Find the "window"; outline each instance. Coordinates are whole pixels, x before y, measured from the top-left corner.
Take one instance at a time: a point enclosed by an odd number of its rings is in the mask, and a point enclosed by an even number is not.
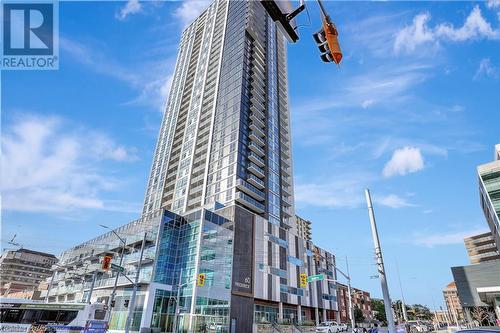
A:
[[[0,318],[2,323],[19,323],[21,319],[23,312],[23,310],[17,309],[2,309],[0,313]]]
[[[94,319],[97,320],[104,320],[105,318],[106,312],[105,310],[101,310],[97,309],[95,310]],[[72,312],[66,311],[67,313],[73,315],[73,317],[68,321],[71,321],[76,317],[77,313],[78,312]],[[59,320],[60,322],[60,319]]]

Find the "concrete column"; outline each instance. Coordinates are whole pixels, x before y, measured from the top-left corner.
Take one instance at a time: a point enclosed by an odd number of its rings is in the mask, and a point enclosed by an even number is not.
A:
[[[316,326],[320,325],[319,324],[319,310],[317,306],[315,309],[315,318]]]
[[[325,308],[322,309],[323,313],[322,312],[323,316],[323,321],[328,321],[327,314],[327,312]]]
[[[299,303],[297,306],[297,319],[299,323],[302,322],[302,311],[301,306]]]
[[[283,321],[283,303],[281,302],[279,302],[279,310],[278,317],[280,321]]]

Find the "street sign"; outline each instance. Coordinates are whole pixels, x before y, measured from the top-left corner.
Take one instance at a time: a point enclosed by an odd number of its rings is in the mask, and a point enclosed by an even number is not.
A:
[[[307,282],[321,281],[324,280],[324,276],[323,274],[320,274],[316,275],[312,275],[307,277]]]
[[[115,271],[118,271],[122,273],[125,271],[125,268],[121,266],[111,263],[111,269]]]

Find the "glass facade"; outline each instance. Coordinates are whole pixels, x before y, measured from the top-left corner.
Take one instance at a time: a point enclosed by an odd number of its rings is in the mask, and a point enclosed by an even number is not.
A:
[[[177,325],[177,331],[183,332],[187,330],[199,332],[212,327],[217,328],[217,332],[227,332],[229,324],[229,307],[231,283],[233,240],[232,222],[212,212],[205,210],[200,210],[183,217],[166,211],[161,232],[154,282],[172,286],[171,291],[157,289],[155,294],[154,307],[151,322],[151,327],[159,328],[161,332],[171,332]],[[197,277],[200,273],[205,275],[205,281],[203,286],[197,285]],[[179,315],[174,325],[174,315],[177,308]]]

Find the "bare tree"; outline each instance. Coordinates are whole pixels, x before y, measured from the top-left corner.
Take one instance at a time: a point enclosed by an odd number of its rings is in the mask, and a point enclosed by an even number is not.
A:
[[[479,326],[488,325],[494,325],[494,322],[493,317],[491,313],[487,307],[481,307],[477,306],[472,309],[471,314],[474,320],[478,322]]]

